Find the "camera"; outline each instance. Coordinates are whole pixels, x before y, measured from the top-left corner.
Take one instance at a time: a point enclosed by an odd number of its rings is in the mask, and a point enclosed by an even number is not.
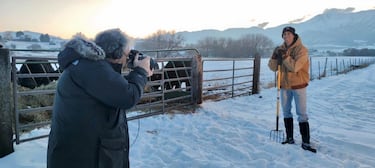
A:
[[[133,69],[134,67],[134,60],[136,55],[138,54],[138,60],[144,60],[142,59],[147,58],[142,54],[144,53],[142,53],[137,50],[134,50],[134,49],[130,51],[127,61],[127,65],[129,69],[130,68]],[[158,65],[155,60],[154,61],[151,57],[150,59],[150,70],[154,69],[158,69]]]

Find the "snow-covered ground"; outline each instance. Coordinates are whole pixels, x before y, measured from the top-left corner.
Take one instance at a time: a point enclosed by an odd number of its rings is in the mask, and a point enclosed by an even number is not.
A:
[[[215,102],[205,101],[195,113],[185,114],[170,114],[155,116],[139,120],[129,121],[130,141],[131,145],[130,154],[131,167],[138,168],[173,167],[210,167],[214,168],[229,167],[241,168],[256,167],[275,167],[279,168],[298,167],[328,167],[365,168],[375,167],[374,153],[375,149],[375,86],[375,64],[371,66],[344,74],[312,81],[308,89],[308,113],[310,118],[311,138],[312,144],[319,151],[315,154],[301,149],[301,138],[296,120],[294,133],[296,141],[296,145],[282,145],[269,139],[269,131],[275,129],[276,96],[277,90],[273,88],[263,88],[259,95],[246,96]],[[46,167],[47,138],[45,138],[14,145],[15,152],[0,159],[0,168],[42,168]],[[49,133],[49,128],[42,128],[21,136],[26,137]],[[279,125],[283,129],[282,114]]]

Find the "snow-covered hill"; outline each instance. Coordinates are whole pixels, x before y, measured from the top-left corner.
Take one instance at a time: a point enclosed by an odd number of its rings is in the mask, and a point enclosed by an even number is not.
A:
[[[1,39],[0,41],[2,45],[6,48],[15,49],[32,49],[33,46],[38,45],[42,48],[39,49],[53,49],[53,50],[57,49],[61,49],[61,48],[66,41],[66,40],[53,35],[48,35],[50,39],[49,42],[41,42],[40,40],[40,36],[45,34],[43,33],[27,31],[19,31],[15,30],[17,31],[12,31],[0,32]],[[21,32],[24,34],[22,35],[17,36],[17,32]],[[26,39],[26,38],[31,40],[28,41],[24,39]]]
[[[264,29],[260,27],[240,28],[233,28],[222,31],[216,30],[205,30],[190,32],[179,32],[185,39],[187,43],[195,43],[206,37],[230,37],[235,39],[247,34],[256,34],[258,33],[263,34],[273,40],[277,44],[282,42],[281,33],[283,27],[289,25],[295,27],[297,32],[302,38],[304,43],[310,48],[326,48],[333,49],[338,48],[340,49],[352,47],[357,48],[375,48],[375,19],[375,10],[371,10],[355,12],[353,8],[349,8],[345,9],[328,9],[321,14],[315,16],[310,19],[303,22],[286,24],[280,25],[276,27],[266,28]]]

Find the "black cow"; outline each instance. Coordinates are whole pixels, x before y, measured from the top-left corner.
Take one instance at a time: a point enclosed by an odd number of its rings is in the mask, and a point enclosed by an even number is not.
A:
[[[184,81],[186,85],[186,87],[191,86],[190,80],[188,79],[178,79],[177,81],[177,78],[181,78],[190,77],[191,75],[191,70],[189,69],[181,69],[177,70],[164,70],[164,79],[167,80],[174,80],[172,81],[166,81],[164,84],[164,89],[169,90],[175,88],[181,88],[181,85]],[[164,68],[176,68],[191,67],[191,62],[189,61],[168,61]],[[155,75],[151,76],[151,81],[155,81],[163,79],[161,74],[153,74]],[[161,86],[152,86],[153,90],[159,90],[157,89]]]
[[[20,69],[17,73],[20,74],[26,74],[45,73],[57,73],[60,71],[58,70],[54,70],[51,64],[45,60],[26,60],[22,65]],[[51,82],[58,79],[58,77],[32,77],[28,78],[18,78],[18,79],[17,83],[22,86],[28,88],[33,89],[42,85],[47,85]]]

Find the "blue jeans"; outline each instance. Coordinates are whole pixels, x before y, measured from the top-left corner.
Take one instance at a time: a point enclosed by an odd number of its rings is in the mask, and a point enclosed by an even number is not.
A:
[[[293,118],[293,115],[291,111],[292,107],[292,100],[294,99],[295,104],[296,108],[296,113],[298,117],[298,121],[301,122],[307,122],[308,120],[306,102],[306,86],[305,88],[292,90],[293,89],[282,89],[280,90],[281,94],[281,102],[283,113],[284,118]]]

